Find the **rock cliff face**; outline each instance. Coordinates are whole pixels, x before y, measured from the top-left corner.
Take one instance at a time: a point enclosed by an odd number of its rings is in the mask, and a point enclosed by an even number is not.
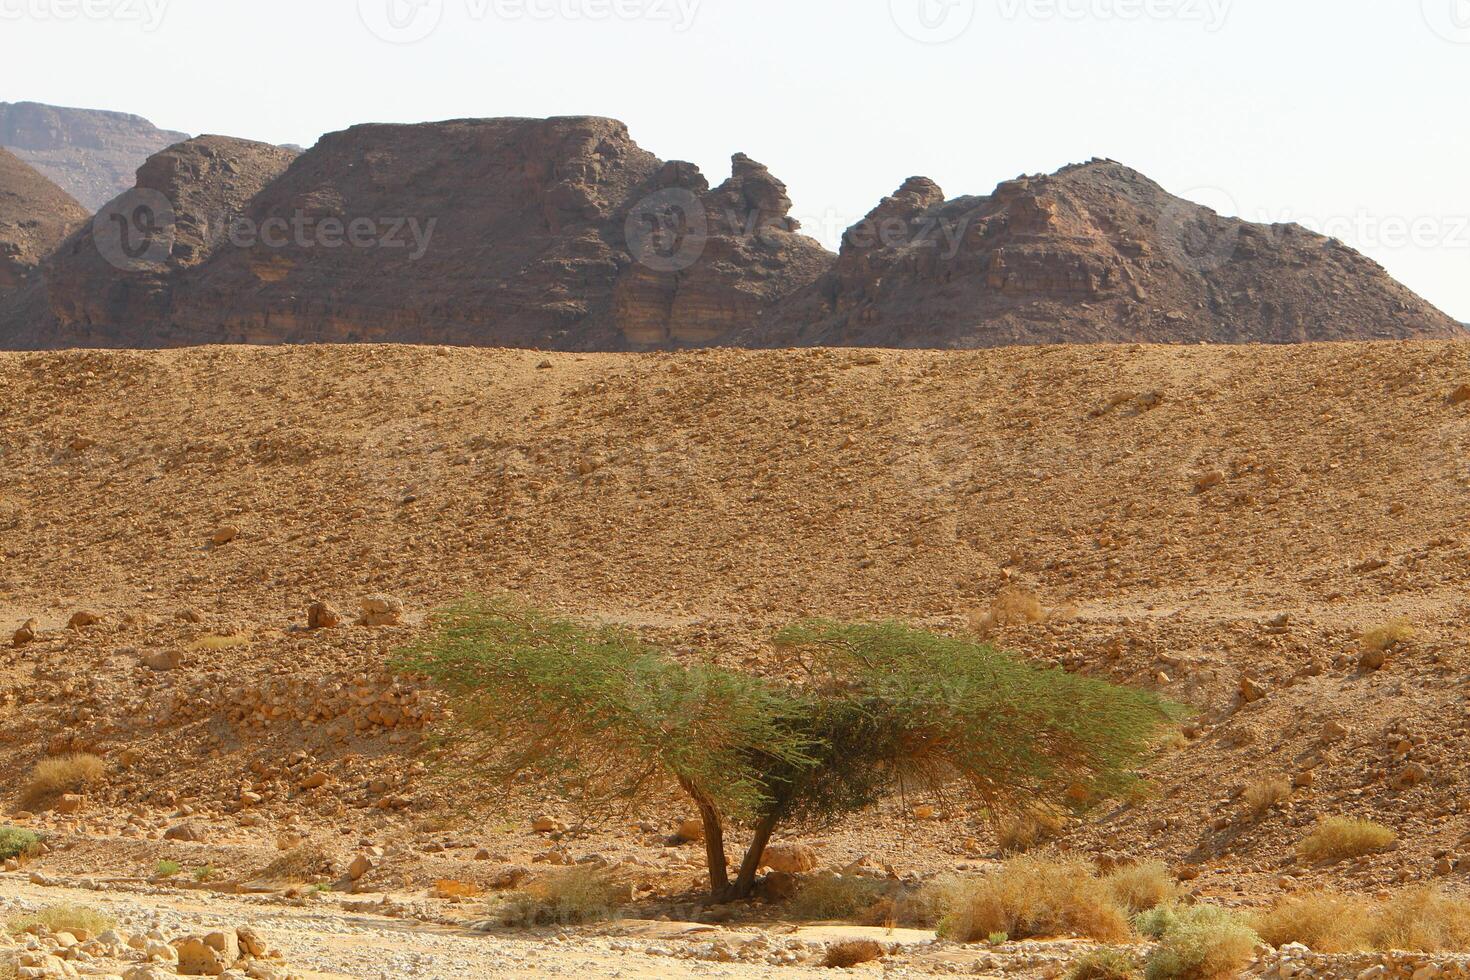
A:
[[[970,348],[1016,344],[1112,342],[1282,342],[1463,336],[1463,327],[1391,278],[1379,265],[1340,243],[1293,225],[1259,225],[1217,215],[1211,210],[1174,197],[1144,176],[1113,161],[1097,160],[1047,175],[1002,183],[991,196],[946,200],[932,180],[912,178],[847,234],[836,265],[815,284],[769,311],[759,328],[740,334],[738,342],[759,347],[800,344]]]
[[[491,119],[408,126],[369,125],[330,135],[288,167],[255,144],[249,167],[238,166],[239,140],[225,162],[263,178],[257,187],[216,179],[225,166],[209,169],[204,148],[182,160],[177,146],[140,169],[139,186],[164,192],[180,215],[179,233],[167,268],[117,274],[100,267],[90,242],[78,240],[56,274],[51,301],[59,326],[54,342],[146,346],[213,342],[246,343],[393,341],[596,350],[711,343],[754,324],[766,306],[817,278],[833,259],[818,243],[796,234],[784,186],[757,163],[738,155],[731,179],[712,192],[692,164],[665,164],[635,144],[619,121],[581,117],[544,120]],[[218,244],[185,221],[209,208],[214,216],[234,215],[249,233]],[[674,239],[667,262],[660,252],[664,236]],[[193,223],[212,230],[220,222],[200,219]]]
[[[78,344],[154,346],[169,334],[176,289],[186,273],[230,245],[231,224],[262,189],[284,171],[297,154],[272,145],[218,136],[205,136],[177,144],[149,158],[137,172],[136,188],[105,206],[98,219],[73,236],[57,254],[47,275],[55,343]],[[119,227],[137,225],[136,207],[159,208],[157,241],[133,263],[122,246],[122,234],[134,236],[140,249],[147,240],[137,227]]]
[[[162,130],[139,116],[116,112],[58,107],[28,102],[0,103],[0,146],[6,147],[54,181],[93,213],[109,200],[132,187],[134,173],[149,155],[188,138],[188,134]]]

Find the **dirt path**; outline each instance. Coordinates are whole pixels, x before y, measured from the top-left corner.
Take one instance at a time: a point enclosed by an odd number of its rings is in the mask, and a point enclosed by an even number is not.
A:
[[[625,921],[578,935],[562,933],[493,934],[348,910],[326,898],[297,908],[272,899],[148,891],[127,892],[112,886],[102,892],[77,885],[40,886],[17,874],[0,875],[0,919],[24,910],[65,903],[89,906],[110,915],[124,931],[141,932],[156,928],[170,937],[249,925],[281,952],[292,973],[309,980],[460,980],[496,977],[600,976],[631,978],[770,976],[772,963],[725,962],[682,958],[704,954],[716,943],[736,950],[753,939],[775,948],[783,942],[812,946],[848,938],[869,936],[917,950],[932,945],[932,934],[911,930],[888,931],[811,927],[776,938],[693,923]],[[782,976],[831,975],[827,970],[794,964],[782,967]],[[932,971],[918,965],[888,969],[888,976],[926,976]]]

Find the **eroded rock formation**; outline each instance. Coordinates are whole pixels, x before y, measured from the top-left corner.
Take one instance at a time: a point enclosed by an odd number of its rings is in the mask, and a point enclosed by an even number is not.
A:
[[[1391,278],[1379,265],[1344,245],[1295,225],[1259,225],[1227,217],[1171,195],[1138,172],[1111,161],[1096,160],[1048,175],[1004,182],[989,196],[946,200],[933,181],[913,177],[846,235],[837,264],[820,280],[768,313],[760,327],[737,338],[754,347],[804,344],[966,348],[1032,343],[1127,342],[1275,342],[1463,336],[1463,327]]]

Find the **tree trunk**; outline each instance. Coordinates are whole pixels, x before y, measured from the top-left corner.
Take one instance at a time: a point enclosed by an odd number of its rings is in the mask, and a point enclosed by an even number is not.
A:
[[[746,853],[736,881],[729,894],[729,900],[735,901],[749,898],[753,892],[758,871],[767,845],[779,820],[779,814],[771,814],[761,819],[756,827],[753,840]]]
[[[694,800],[699,811],[704,832],[704,839],[712,902],[719,903],[727,901],[731,888],[728,873],[728,859],[725,852],[722,821],[718,812],[705,795],[689,783],[681,781],[683,788]]]

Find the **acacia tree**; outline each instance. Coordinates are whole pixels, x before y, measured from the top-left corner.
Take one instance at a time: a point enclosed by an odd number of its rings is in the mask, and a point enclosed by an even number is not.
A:
[[[512,788],[527,774],[553,779],[587,807],[652,798],[676,786],[690,797],[702,818],[712,900],[729,901],[750,896],[771,834],[783,824],[813,827],[865,810],[897,790],[922,792],[988,808],[991,814],[1112,797],[1136,781],[1134,769],[1177,712],[1152,694],[1032,665],[987,646],[891,624],[865,625],[818,621],[796,624],[776,636],[777,646],[804,675],[798,683],[770,680],[704,663],[683,664],[624,630],[585,626],[503,598],[468,600],[438,613],[430,636],[405,652],[398,667],[429,676],[449,694],[453,715],[446,736],[463,749],[464,772]],[[751,836],[733,882],[724,838],[731,827],[748,828]]]

